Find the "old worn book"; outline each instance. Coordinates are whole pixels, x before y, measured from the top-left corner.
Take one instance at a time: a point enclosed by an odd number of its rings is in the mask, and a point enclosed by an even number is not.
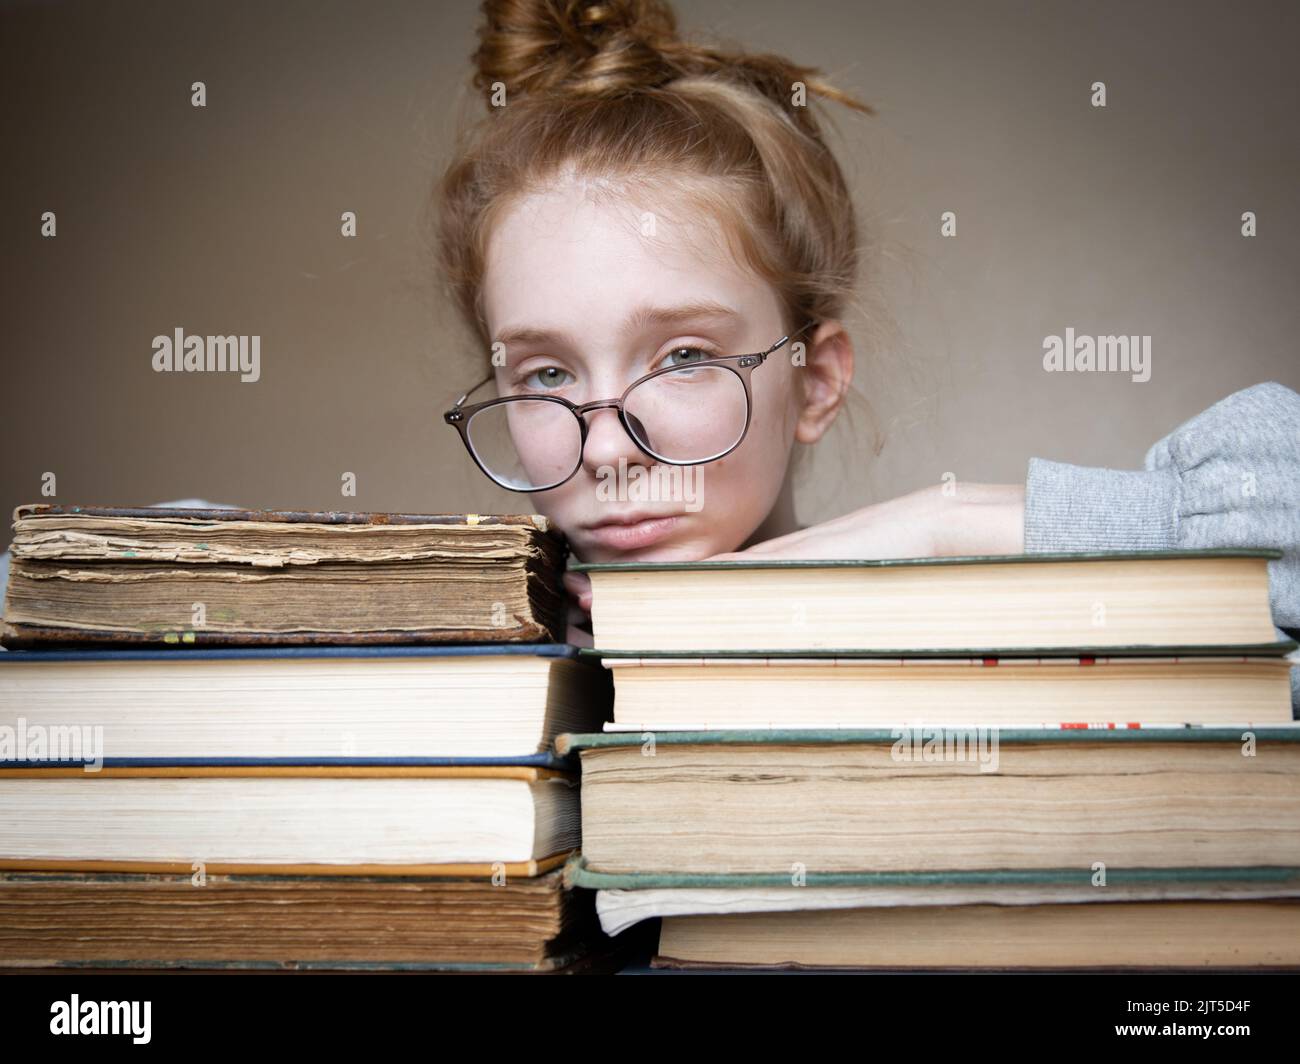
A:
[[[765,873],[776,882],[835,873],[976,870],[1300,866],[1300,725],[1251,727],[1163,727],[1144,729],[1011,729],[908,727],[875,730],[662,732],[560,736],[556,748],[582,755],[583,860],[594,873]]]
[[[589,872],[578,854],[564,866],[566,883],[596,890],[596,909],[604,932],[616,936],[641,923],[664,917],[859,909],[938,909],[957,906],[1026,906],[1178,901],[1231,901],[1288,898],[1300,899],[1300,868],[1228,869],[1108,870],[1104,880],[1090,869],[1045,872],[887,873],[838,874],[834,886],[792,885],[788,876],[778,885],[745,885],[736,881],[763,878],[728,875],[623,875]]]
[[[540,767],[475,765],[265,766],[193,765],[180,767],[0,768],[0,869],[235,873],[532,876],[556,866],[580,844],[578,785],[572,774]]]
[[[1188,654],[1234,648],[1240,653],[1273,645],[1277,639],[1270,612],[1268,562],[1282,555],[1275,550],[1211,550],[1191,552],[1080,553],[879,560],[782,560],[572,564],[591,577],[594,646],[604,652],[823,654],[864,649],[911,657],[928,653],[969,654],[1169,648]]]
[[[567,966],[599,947],[604,937],[595,923],[590,892],[564,889],[559,869],[538,877],[464,878],[195,874],[0,872],[0,967],[331,968],[354,969],[381,968],[553,971]]]
[[[614,721],[606,730],[696,730],[760,728],[886,727],[900,722],[998,727],[1112,722],[1153,724],[1286,723],[1292,720],[1290,663],[1282,654],[1296,645],[1278,642],[1273,655],[1180,656],[1173,647],[1163,656],[1124,656],[933,658],[894,658],[869,655],[821,657],[673,656],[604,656],[604,664],[616,679]]]
[[[465,646],[340,646],[0,651],[0,762],[96,761],[108,765],[277,761],[309,764],[376,761],[414,763],[437,759],[507,759],[544,765],[553,762],[552,741],[559,732],[596,730],[609,718],[612,691],[607,670],[578,658],[576,648],[563,644],[504,644]]]
[[[332,643],[538,642],[562,639],[565,599],[560,579],[567,543],[542,515],[488,516],[31,505],[15,509],[11,569],[6,593],[2,642],[11,647],[100,642],[184,645]]]
[[[656,965],[665,967],[904,968],[1019,968],[1288,967],[1300,965],[1300,898],[1222,901],[1166,901],[1017,905],[985,904],[678,916],[663,918]]]

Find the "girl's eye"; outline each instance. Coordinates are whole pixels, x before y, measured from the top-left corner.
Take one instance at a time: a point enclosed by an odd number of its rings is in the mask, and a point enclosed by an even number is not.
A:
[[[567,371],[555,366],[548,366],[532,372],[522,378],[522,384],[536,390],[552,390],[564,386],[574,378]]]
[[[678,366],[689,365],[716,357],[713,353],[697,347],[688,347],[684,346],[672,350],[665,357],[664,366]]]

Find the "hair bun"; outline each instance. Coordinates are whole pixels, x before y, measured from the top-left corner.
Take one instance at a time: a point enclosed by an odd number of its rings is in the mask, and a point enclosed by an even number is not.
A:
[[[480,44],[473,58],[477,69],[474,83],[481,91],[503,82],[508,92],[529,94],[557,90],[586,95],[613,95],[661,85],[684,72],[672,54],[682,47],[672,10],[661,0],[485,0],[482,6],[484,22],[479,31]]]

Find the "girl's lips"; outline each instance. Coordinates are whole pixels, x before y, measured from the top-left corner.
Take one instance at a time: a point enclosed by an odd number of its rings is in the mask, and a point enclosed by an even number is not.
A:
[[[633,550],[653,545],[668,537],[680,521],[679,517],[674,517],[648,519],[628,524],[607,524],[587,529],[586,534],[596,544],[614,550]]]

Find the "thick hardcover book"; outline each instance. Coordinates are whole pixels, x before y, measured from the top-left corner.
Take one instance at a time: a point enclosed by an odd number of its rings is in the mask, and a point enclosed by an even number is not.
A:
[[[897,877],[862,878],[861,883],[837,886],[791,885],[789,876],[781,886],[729,885],[725,876],[708,886],[651,887],[638,882],[642,877],[618,877],[570,871],[574,860],[566,864],[566,879],[578,886],[588,886],[587,876],[625,881],[626,885],[596,888],[596,908],[604,932],[614,936],[641,922],[666,917],[743,913],[885,908],[939,909],[961,905],[1011,906],[1127,903],[1149,901],[1237,901],[1300,897],[1300,869],[1227,870],[1214,875],[1215,870],[1155,870],[1183,874],[1150,878],[1149,870],[1113,870],[1102,886],[1094,872],[1085,876],[1074,870],[1055,871],[1036,880],[1025,877],[997,877],[985,872],[982,879],[936,875],[899,882]],[[1261,873],[1248,878],[1231,874],[1242,871]]]
[[[68,767],[0,768],[0,869],[79,871],[326,875],[535,876],[558,866],[580,843],[578,786],[572,774],[528,766],[290,765],[108,767],[92,772]]]
[[[611,944],[595,924],[590,893],[564,889],[559,869],[536,877],[327,876],[122,873],[0,872],[0,966],[19,968],[158,968],[509,971],[560,971],[607,952]]]
[[[563,638],[565,598],[560,578],[567,546],[562,535],[540,515],[451,515],[31,505],[17,507],[1,642],[10,647],[112,643],[185,646],[229,644],[539,642]]]
[[[1236,967],[1286,970],[1300,966],[1300,898],[1273,898],[1223,901],[1194,900],[1022,905],[975,904],[932,907],[890,907],[673,916],[663,918],[655,966],[784,968],[957,969],[1119,969]]]
[[[844,873],[1075,869],[1300,867],[1300,725],[1254,727],[1160,727],[1129,729],[1014,729],[907,726],[891,729],[601,733],[558,738],[558,751],[579,750],[582,762],[583,855],[590,871],[620,874],[761,874],[786,879]]]
[[[1064,650],[1167,647],[1230,648],[1238,653],[1276,643],[1269,602],[1268,564],[1280,551],[1236,550],[1049,554],[869,560],[779,560],[573,564],[591,577],[594,644],[602,653],[718,655],[733,652],[845,654],[872,650],[895,656],[998,653],[1047,654]]]
[[[607,670],[576,657],[576,648],[563,644],[492,644],[477,646],[388,646],[0,651],[0,764],[35,767],[74,763],[114,766],[185,765],[349,765],[526,764],[576,769],[576,760],[556,757],[551,742],[562,731],[593,730],[609,719],[612,694]]]
[[[663,933],[655,964],[673,967],[773,966],[782,968],[859,967],[875,969],[1102,968],[1228,966],[1250,968],[1286,966],[1300,960],[1293,945],[1300,922],[1300,867],[1184,868],[1106,868],[1104,878],[1091,868],[818,874],[800,877],[726,874],[624,875],[591,872],[580,853],[565,863],[566,883],[596,890],[596,909],[603,930],[614,937],[661,920]]]
[[[1280,642],[1251,654],[1185,654],[1178,648],[1149,649],[1142,654],[893,658],[875,653],[843,656],[726,654],[690,656],[608,654],[602,661],[616,679],[615,719],[604,730],[707,730],[731,728],[873,727],[908,721],[965,726],[1030,726],[1113,721],[1150,724],[1289,723],[1293,718],[1290,662],[1284,657],[1296,644]]]

